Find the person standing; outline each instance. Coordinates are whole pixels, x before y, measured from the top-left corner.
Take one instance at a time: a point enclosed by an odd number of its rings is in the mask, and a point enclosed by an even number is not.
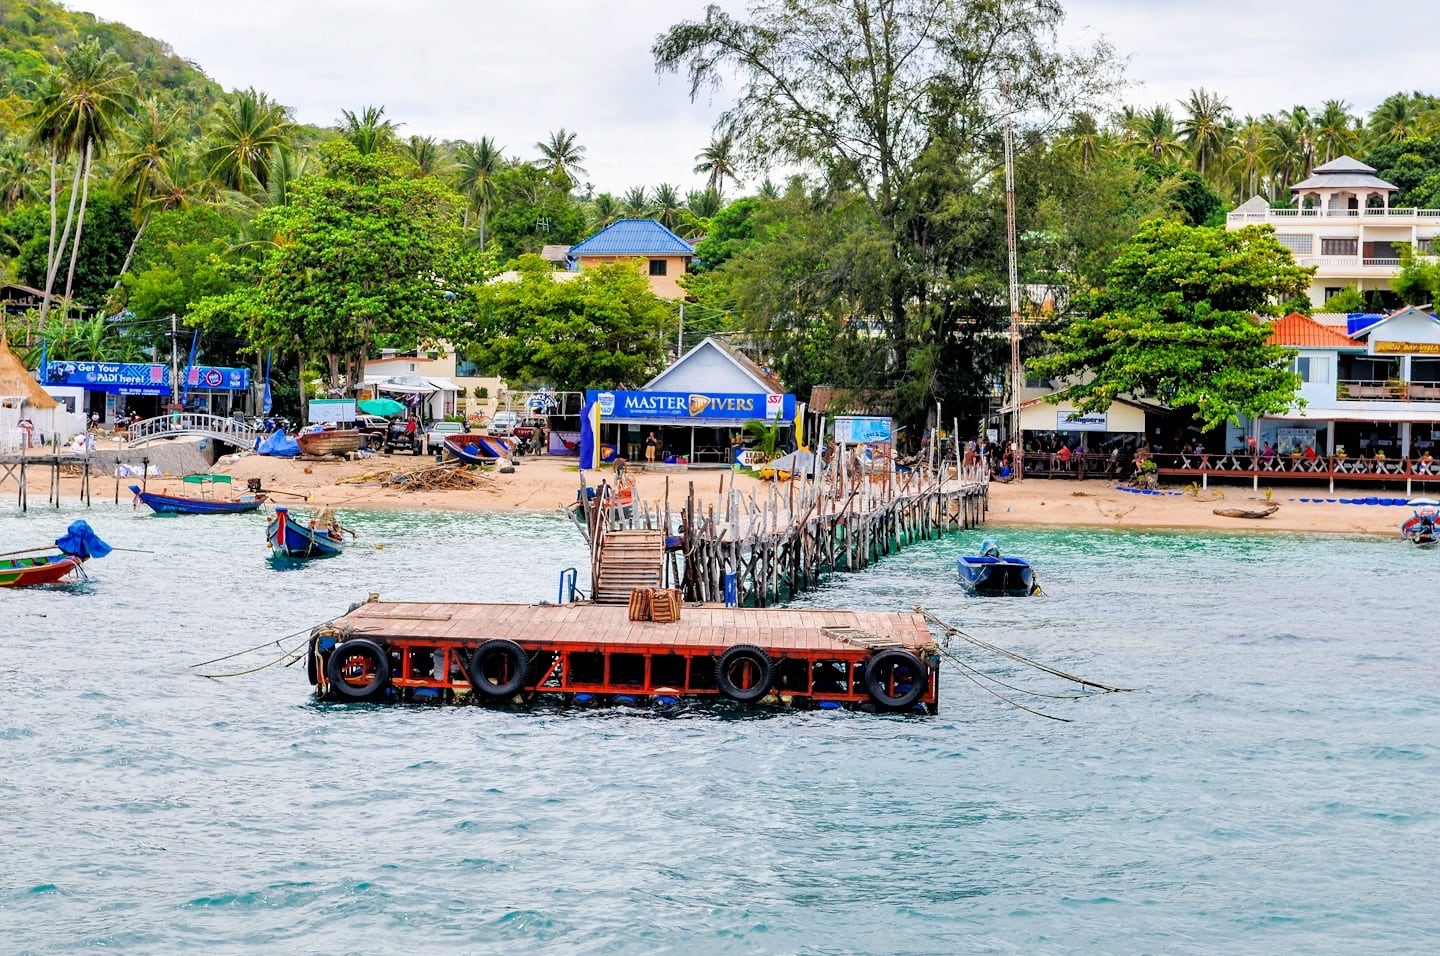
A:
[[[648,435],[645,441],[645,459],[647,463],[651,463],[655,462],[658,451],[659,443],[655,434],[652,430]]]

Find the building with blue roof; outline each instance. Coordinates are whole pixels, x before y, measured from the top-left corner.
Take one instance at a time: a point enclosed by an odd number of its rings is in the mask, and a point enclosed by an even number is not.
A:
[[[686,271],[694,255],[693,246],[657,221],[646,219],[620,219],[570,248],[568,258],[573,268],[584,269],[625,259],[643,259],[652,291],[659,297],[673,300],[683,298],[686,294],[677,281]]]

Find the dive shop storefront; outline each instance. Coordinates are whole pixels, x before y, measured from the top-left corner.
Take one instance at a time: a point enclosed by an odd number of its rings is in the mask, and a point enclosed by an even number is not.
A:
[[[753,393],[587,390],[586,401],[597,417],[601,461],[623,456],[631,461],[730,464],[745,424],[756,420],[789,428],[793,426],[796,404],[793,394]]]
[[[43,364],[40,377],[45,386],[81,388],[86,393],[84,413],[99,416],[102,422],[112,422],[122,415],[138,414],[144,419],[162,414],[167,405],[179,402],[189,410],[224,415],[242,407],[250,382],[250,369],[201,366],[189,366],[182,370],[179,395],[172,386],[170,366],[161,364],[48,361]]]

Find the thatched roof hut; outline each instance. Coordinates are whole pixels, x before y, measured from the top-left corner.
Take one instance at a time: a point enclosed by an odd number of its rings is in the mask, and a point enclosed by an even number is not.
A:
[[[32,376],[18,356],[10,349],[4,333],[0,330],[0,402],[18,405],[22,402],[30,408],[43,410],[56,408],[58,403],[40,385]]]

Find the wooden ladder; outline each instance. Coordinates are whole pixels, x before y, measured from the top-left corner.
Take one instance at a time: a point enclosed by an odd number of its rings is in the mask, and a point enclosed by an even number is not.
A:
[[[612,530],[605,533],[601,539],[593,584],[593,599],[597,604],[628,604],[630,592],[637,588],[658,588],[663,585],[664,537],[662,531],[634,530]]]

